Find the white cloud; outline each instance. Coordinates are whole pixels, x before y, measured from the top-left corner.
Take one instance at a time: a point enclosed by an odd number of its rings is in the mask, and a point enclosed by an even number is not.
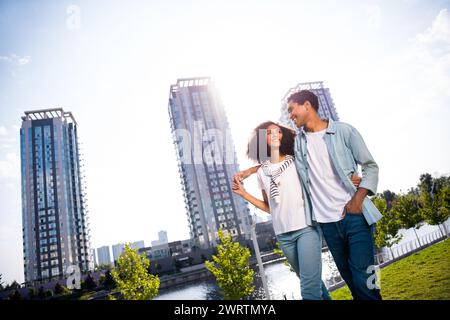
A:
[[[418,34],[413,40],[413,48],[411,57],[414,61],[413,68],[420,71],[422,77],[417,80],[428,86],[433,93],[443,94],[446,98],[450,98],[450,15],[447,9],[442,9],[433,21],[428,29],[423,32]]]
[[[22,56],[22,57],[15,54],[11,54],[8,56],[0,56],[0,61],[5,61],[14,65],[22,66],[27,64],[31,62],[31,56]]]
[[[449,54],[450,50],[450,15],[447,9],[442,9],[438,14],[432,23],[432,24],[425,32],[421,33],[416,36],[416,40],[417,44],[433,50],[433,53],[442,54]]]
[[[5,126],[0,126],[0,136],[6,136],[8,133],[8,131]]]
[[[375,5],[369,5],[366,10],[368,21],[369,25],[373,27],[378,28],[381,26],[381,19],[382,21],[381,14],[381,9],[379,6]]]
[[[8,56],[0,56],[0,61],[4,61],[11,62],[11,58]]]
[[[19,65],[23,65],[28,64],[31,60],[31,56],[23,56],[25,57],[18,58],[17,61]]]
[[[9,153],[5,155],[5,157],[1,160],[0,161],[0,178],[15,178],[19,176],[20,167],[19,162],[20,164],[20,156],[15,153]]]

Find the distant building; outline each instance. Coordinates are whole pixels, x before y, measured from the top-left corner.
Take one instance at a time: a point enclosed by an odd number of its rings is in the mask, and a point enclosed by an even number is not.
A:
[[[125,244],[123,243],[117,243],[119,244],[112,245],[113,258],[113,262],[117,262],[119,258],[125,250]],[[131,249],[136,250],[138,250],[146,247],[144,241],[135,241],[137,242],[129,243]]]
[[[233,239],[242,242],[250,238],[250,217],[247,202],[232,192],[231,187],[232,177],[239,169],[225,111],[224,106],[212,81],[207,77],[178,79],[177,83],[172,85],[170,89],[168,110],[174,143],[178,160],[178,164],[188,223],[191,237],[199,248],[208,248],[216,246],[218,238],[218,230],[222,229],[228,231]],[[196,150],[200,150],[200,157],[196,154]]]
[[[167,232],[168,231],[162,230],[158,232],[158,235],[160,243],[168,243],[168,239]]]
[[[20,130],[22,209],[23,248],[24,258],[24,274],[26,282],[41,281],[47,281],[53,278],[64,278],[68,266],[77,266],[83,273],[94,269],[94,260],[90,244],[90,232],[84,185],[84,178],[82,174],[77,122],[71,112],[67,112],[60,108],[39,110],[26,111],[22,119],[22,125]]]
[[[109,246],[102,246],[104,247],[97,248],[98,261],[98,265],[110,265],[111,263],[110,249]]]
[[[159,244],[155,246],[143,248],[139,250],[139,253],[144,253],[151,259],[161,259],[167,257],[190,253],[192,251],[193,243],[194,243],[192,239],[188,239],[186,240],[182,240],[166,243]]]
[[[137,242],[130,243],[130,245],[131,249],[136,250],[140,249],[145,247],[144,241],[135,241]]]
[[[151,244],[152,246],[156,246],[160,244],[163,244],[168,243],[167,231],[162,230],[158,232],[158,240],[152,241]]]
[[[94,265],[97,266],[98,266],[98,263],[97,260],[98,262],[96,254],[96,250],[93,250],[93,257]]]
[[[125,247],[123,243],[119,243],[112,246],[113,258],[114,262],[117,262],[119,258],[124,251],[124,247]]]
[[[145,253],[146,256],[151,260],[155,260],[160,259],[171,256],[170,248],[168,243],[164,243],[166,244],[160,244],[156,246],[142,248],[137,252],[141,253]]]

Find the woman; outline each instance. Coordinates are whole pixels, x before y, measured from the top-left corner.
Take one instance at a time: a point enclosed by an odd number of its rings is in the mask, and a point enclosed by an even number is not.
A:
[[[308,226],[305,221],[303,192],[294,163],[294,145],[295,131],[270,121],[261,124],[254,131],[254,136],[249,142],[247,154],[249,158],[258,162],[262,165],[257,171],[258,184],[262,192],[263,200],[258,199],[246,191],[240,183],[233,182],[233,191],[260,209],[271,214],[275,234],[283,252],[290,264],[300,278],[302,299],[311,300],[332,299],[321,279],[321,259],[322,237],[318,226]],[[260,154],[260,149],[267,149],[266,155]],[[261,132],[265,132],[265,141],[261,139]],[[260,141],[268,146],[261,145]]]

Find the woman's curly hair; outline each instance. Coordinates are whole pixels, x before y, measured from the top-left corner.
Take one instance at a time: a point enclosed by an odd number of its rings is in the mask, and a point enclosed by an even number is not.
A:
[[[282,135],[279,151],[281,155],[290,155],[294,156],[294,144],[296,133],[294,129],[289,129],[288,127],[284,126],[272,121],[266,121],[257,126],[253,131],[248,143],[247,148],[247,157],[252,160],[261,164],[263,161],[270,159],[271,153],[270,155],[271,148],[267,144],[266,140],[266,136],[267,128],[271,125],[275,125],[281,129]],[[259,131],[263,130],[264,132]],[[265,153],[267,154],[260,154]]]

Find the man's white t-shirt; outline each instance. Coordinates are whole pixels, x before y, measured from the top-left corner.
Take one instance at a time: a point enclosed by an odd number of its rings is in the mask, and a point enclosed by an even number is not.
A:
[[[280,182],[278,186],[279,194],[279,201],[278,203],[270,197],[270,177],[266,175],[261,167],[257,171],[258,185],[260,189],[265,191],[267,195],[271,212],[274,231],[276,235],[302,229],[306,227],[303,192],[296,169],[295,164],[293,163],[279,176]],[[270,163],[269,167],[271,171],[275,171],[281,166],[283,162],[277,163]]]
[[[336,222],[342,219],[342,214],[345,206],[350,200],[352,196],[347,191],[338,176],[332,164],[331,160],[324,138],[326,129],[318,132],[306,132],[307,146],[307,159],[310,170],[309,171],[310,186],[312,206],[313,211],[316,218],[317,222],[324,223]]]

